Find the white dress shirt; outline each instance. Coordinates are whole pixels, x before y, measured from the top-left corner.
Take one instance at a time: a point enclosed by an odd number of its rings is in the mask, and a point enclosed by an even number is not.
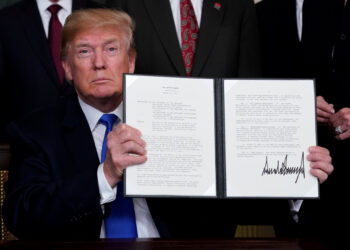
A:
[[[302,37],[303,21],[303,10],[302,12],[304,0],[296,0],[296,13],[297,25],[299,41],[301,41]]]
[[[181,29],[181,24],[180,5],[180,0],[169,0],[171,7],[173,17],[177,35],[179,43],[180,43],[180,47],[182,46]],[[198,25],[198,29],[200,26],[203,0],[191,0],[194,10]]]
[[[133,200],[138,238],[160,238],[159,233],[155,225],[147,204],[145,198],[134,198]],[[98,122],[100,118],[103,114],[102,112],[89,105],[84,102],[79,98],[79,102],[82,109],[88,122],[90,129],[91,129],[97,152],[101,152],[103,143],[106,126]],[[116,197],[117,187],[111,188],[105,177],[103,170],[103,163],[98,166],[97,175],[99,187],[100,195],[100,203],[103,209],[103,204],[114,201]],[[123,104],[121,103],[112,113],[118,116],[122,123],[123,113]],[[102,223],[100,238],[105,238],[105,230],[104,223]],[[100,160],[101,162],[101,154],[98,154]]]
[[[50,0],[36,0],[36,1],[41,18],[43,26],[45,31],[46,37],[48,37],[49,28],[49,24],[51,16],[51,13],[46,9],[53,4]],[[63,26],[67,17],[72,13],[72,1],[74,0],[60,0],[56,3],[62,7],[62,8],[58,13],[58,18],[60,22]]]

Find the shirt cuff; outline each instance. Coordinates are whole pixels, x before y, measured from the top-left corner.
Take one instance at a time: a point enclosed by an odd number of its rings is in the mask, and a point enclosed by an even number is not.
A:
[[[98,183],[100,195],[100,205],[114,201],[116,198],[117,190],[117,186],[113,188],[110,186],[104,174],[103,167],[103,163],[101,163],[98,168],[97,173]]]
[[[298,213],[301,207],[303,200],[289,200],[290,209],[293,219],[297,224],[299,221]]]

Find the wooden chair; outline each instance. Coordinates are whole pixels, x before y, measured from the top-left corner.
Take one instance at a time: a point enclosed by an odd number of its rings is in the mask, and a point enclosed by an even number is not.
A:
[[[276,237],[275,234],[274,227],[270,225],[238,225],[236,230],[235,237],[236,238],[272,238]]]
[[[5,196],[4,185],[7,180],[8,176],[8,172],[10,164],[10,147],[9,145],[4,143],[0,143],[0,208],[2,207]],[[14,240],[16,239],[6,228],[3,221],[2,217],[2,213],[1,209],[0,210],[1,226],[1,240]]]

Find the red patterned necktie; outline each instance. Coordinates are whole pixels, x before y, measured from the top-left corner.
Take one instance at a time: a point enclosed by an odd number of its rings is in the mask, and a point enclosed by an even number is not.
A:
[[[193,60],[195,52],[197,39],[198,39],[198,26],[196,18],[192,4],[190,0],[180,0],[180,4],[181,26],[182,48],[182,55],[186,71],[187,76],[191,75]]]
[[[51,17],[49,25],[49,32],[48,36],[49,44],[51,52],[54,62],[56,69],[60,82],[61,84],[63,81],[64,75],[64,71],[61,63],[60,56],[60,37],[62,29],[62,26],[58,18],[57,14],[62,7],[60,5],[54,4],[49,7],[48,6],[48,10],[51,14]]]

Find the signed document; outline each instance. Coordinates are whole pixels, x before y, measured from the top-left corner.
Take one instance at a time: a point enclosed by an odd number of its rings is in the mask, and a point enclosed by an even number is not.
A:
[[[124,122],[140,130],[145,141],[148,159],[146,163],[129,167],[124,172],[125,195],[132,197],[197,197],[220,198],[319,198],[319,181],[309,173],[310,167],[306,158],[309,146],[316,145],[316,125],[314,80],[248,80],[136,75],[126,74],[124,78]]]
[[[224,108],[225,130],[226,189],[228,197],[292,197],[307,198],[318,197],[318,180],[309,173],[309,163],[306,159],[309,146],[316,145],[315,99],[314,84],[312,80],[243,80],[224,80],[225,103]]]

